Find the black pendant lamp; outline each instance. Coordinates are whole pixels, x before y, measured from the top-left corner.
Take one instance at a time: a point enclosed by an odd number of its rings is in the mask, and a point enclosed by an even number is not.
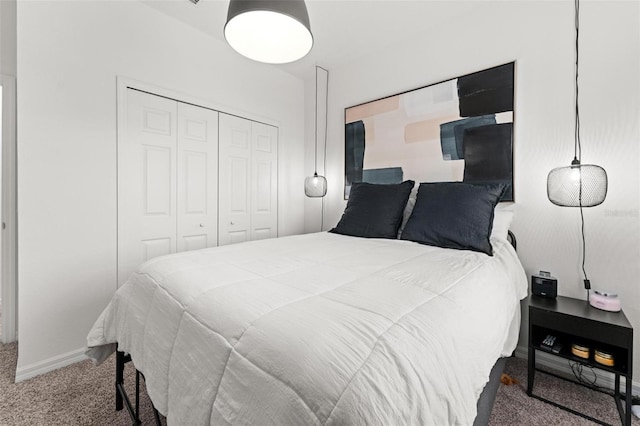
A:
[[[579,32],[579,0],[575,0],[576,55],[575,76],[575,113],[574,146],[574,158],[570,165],[553,169],[549,174],[547,180],[547,192],[549,200],[554,204],[565,207],[592,207],[601,204],[606,198],[608,184],[607,173],[601,166],[590,164],[581,164],[581,152],[579,108],[578,95],[578,70],[579,62],[578,58],[579,52],[578,46]]]
[[[310,51],[313,41],[307,9],[304,0],[230,0],[227,21],[224,30],[225,37],[230,46],[240,54],[256,61],[273,64],[280,64],[292,62],[302,58]]]
[[[314,159],[315,157],[314,175],[306,178],[304,183],[305,195],[309,197],[325,197],[327,190],[327,179],[323,176],[317,174],[317,148],[318,106],[318,69],[320,68],[326,72],[325,106],[325,117],[324,142],[325,158],[326,156],[327,128],[328,94],[328,70],[325,69],[316,65],[315,74],[315,103],[315,142]]]
[[[564,207],[579,207],[581,220],[582,254],[582,269],[584,277],[584,286],[587,291],[587,298],[589,298],[589,291],[591,287],[585,268],[586,248],[585,237],[585,225],[583,211],[583,207],[592,207],[602,204],[607,196],[608,180],[606,171],[601,166],[590,164],[581,164],[580,120],[579,116],[578,87],[578,68],[579,62],[578,58],[579,52],[578,44],[579,34],[579,0],[575,0],[575,19],[576,39],[575,43],[576,53],[575,78],[575,119],[574,158],[570,165],[553,169],[548,175],[547,182],[547,194],[549,199],[553,204]]]

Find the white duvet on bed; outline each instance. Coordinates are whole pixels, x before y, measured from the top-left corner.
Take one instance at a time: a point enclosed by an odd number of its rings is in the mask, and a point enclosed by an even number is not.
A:
[[[476,403],[497,358],[514,350],[519,329],[520,299],[527,295],[527,279],[514,251],[506,241],[494,240],[494,257],[480,253],[436,248],[400,240],[366,239],[327,233],[318,233],[239,244],[166,256],[146,262],[117,292],[88,335],[88,356],[101,363],[114,349],[117,341],[121,350],[130,353],[137,369],[145,375],[147,390],[157,409],[167,416],[169,424],[184,425],[230,424],[275,425],[441,425],[452,424],[470,425],[476,416]]]

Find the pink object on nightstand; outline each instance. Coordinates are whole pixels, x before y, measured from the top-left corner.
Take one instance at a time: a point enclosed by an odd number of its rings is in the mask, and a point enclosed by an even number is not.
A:
[[[601,291],[596,290],[593,294],[590,295],[589,300],[590,305],[594,307],[599,309],[613,312],[617,312],[621,310],[621,302],[617,295],[617,294]]]

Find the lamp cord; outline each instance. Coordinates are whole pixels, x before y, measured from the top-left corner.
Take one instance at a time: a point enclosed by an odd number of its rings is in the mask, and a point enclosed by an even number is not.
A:
[[[583,207],[581,202],[580,205],[581,226],[582,248],[582,271],[584,275],[584,282],[585,288],[587,292],[587,300],[589,300],[590,292],[590,284],[585,267],[586,250],[585,235],[585,224],[583,212]]]
[[[326,153],[327,149],[328,113],[328,100],[329,78],[329,71],[321,66],[316,65],[316,102],[315,127],[316,131],[315,135],[316,145],[315,159],[316,163],[316,174],[317,172],[317,110],[318,88],[318,68],[322,69],[326,74],[325,101],[325,120],[324,127],[323,168],[323,175],[326,175]],[[320,231],[324,230],[324,219],[325,201],[325,197],[322,197],[321,204],[322,202],[321,213],[321,226]]]
[[[581,166],[581,151],[580,127],[579,104],[579,87],[578,83],[579,73],[579,0],[575,0],[575,29],[576,33],[575,44],[576,55],[575,72],[575,126],[574,131],[575,135],[574,150],[574,160],[577,160],[579,167]],[[581,223],[582,253],[582,260],[581,265],[584,278],[584,285],[587,292],[587,300],[589,300],[590,292],[590,282],[585,268],[586,252],[585,225],[582,199],[583,191],[582,171],[579,168],[579,204]]]
[[[314,138],[315,142],[314,159],[314,175],[317,175],[317,146],[318,116],[318,105],[317,107],[318,99],[318,67],[316,64],[315,71],[315,115]]]
[[[329,71],[323,68],[322,68],[326,73],[325,98],[325,125],[324,140],[324,144],[323,151],[324,149],[323,160],[323,174],[326,179],[326,157],[327,143],[328,121],[328,101],[329,79]],[[325,197],[322,197],[322,203],[321,226],[321,231],[323,230],[324,224]]]
[[[581,162],[581,150],[580,129],[579,106],[579,90],[578,86],[579,68],[579,0],[575,0],[575,23],[576,37],[575,42],[576,54],[575,77],[575,130],[574,157]]]

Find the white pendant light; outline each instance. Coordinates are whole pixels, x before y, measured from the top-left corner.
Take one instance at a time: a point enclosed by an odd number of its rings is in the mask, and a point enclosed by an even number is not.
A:
[[[323,69],[326,73],[325,106],[325,118],[324,141],[325,158],[326,156],[327,126],[328,106],[328,70],[325,69],[316,65],[315,74],[315,103],[315,147],[314,156],[315,162],[314,171],[314,175],[306,178],[304,183],[305,195],[309,197],[325,197],[327,190],[327,179],[323,176],[317,174],[317,147],[318,115],[318,70],[319,68]]]
[[[245,57],[261,62],[273,64],[280,64],[292,62],[302,58],[310,51],[313,43],[308,14],[304,0],[230,0],[227,21],[224,30],[224,34],[227,41],[232,48]]]

